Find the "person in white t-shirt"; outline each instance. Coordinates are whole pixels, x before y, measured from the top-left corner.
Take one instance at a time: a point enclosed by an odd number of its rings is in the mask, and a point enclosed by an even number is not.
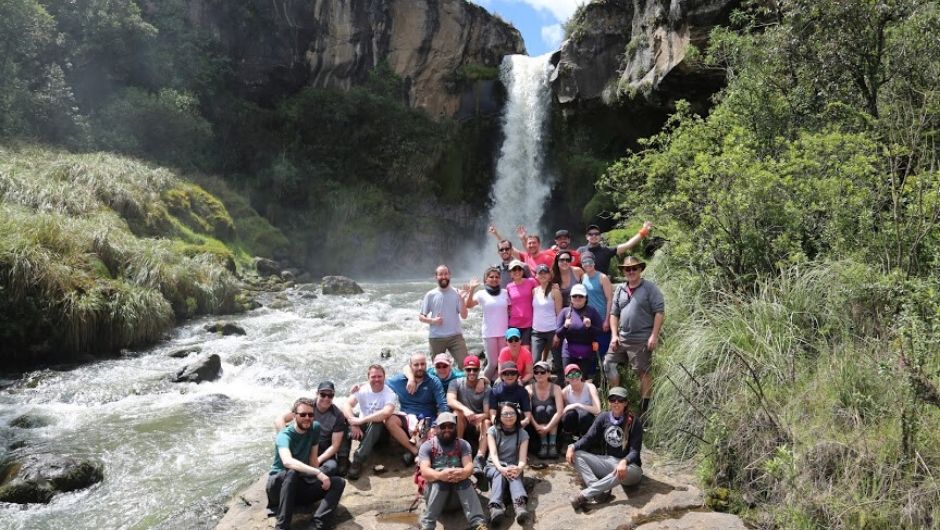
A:
[[[495,267],[489,267],[484,274],[484,290],[474,293],[479,284],[477,280],[473,280],[465,287],[464,291],[466,298],[465,302],[468,309],[478,305],[482,307],[483,313],[482,333],[487,361],[486,369],[483,375],[492,382],[497,376],[497,361],[500,351],[507,346],[505,335],[508,328],[509,310],[509,302],[508,291],[500,286],[500,270]]]
[[[398,397],[385,383],[385,368],[377,363],[368,367],[368,384],[356,387],[341,408],[348,421],[350,438],[360,441],[359,446],[354,454],[347,477],[352,481],[359,478],[364,463],[375,445],[385,432],[385,422],[390,421],[402,421],[395,413],[398,406]],[[358,405],[360,411],[359,415],[355,415],[354,408]]]

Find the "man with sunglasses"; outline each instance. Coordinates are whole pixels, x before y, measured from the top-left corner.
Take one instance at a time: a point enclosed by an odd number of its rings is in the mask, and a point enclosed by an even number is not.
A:
[[[415,353],[410,360],[409,367],[416,386],[413,392],[408,391],[408,377],[403,373],[396,374],[387,379],[386,383],[395,393],[398,397],[402,413],[404,417],[404,425],[390,420],[385,424],[393,438],[409,451],[403,457],[404,462],[409,465],[414,462],[418,449],[410,439],[410,434],[418,430],[420,421],[430,423],[440,412],[449,411],[447,404],[443,386],[438,378],[429,376],[427,372],[427,357],[422,353]]]
[[[531,399],[524,386],[519,384],[520,374],[517,366],[514,362],[510,361],[500,365],[500,381],[494,384],[489,400],[490,424],[496,424],[496,413],[504,403],[512,403],[525,415],[520,424],[524,429],[532,422]]]
[[[330,476],[341,476],[347,473],[349,466],[349,454],[351,443],[347,436],[348,424],[344,413],[333,402],[335,394],[335,385],[330,381],[323,381],[318,385],[316,404],[314,411],[314,418],[320,427],[320,439],[318,445],[318,465],[323,472]],[[282,429],[290,422],[297,418],[292,410],[275,419],[275,425],[278,430]]]
[[[491,387],[488,381],[480,376],[480,369],[481,363],[479,357],[472,355],[464,359],[464,372],[466,376],[450,382],[447,393],[447,403],[457,418],[457,436],[468,441],[477,440],[477,451],[474,460],[474,473],[482,477],[487,450],[486,433],[489,411],[489,399],[491,391]]]
[[[614,387],[608,391],[609,411],[604,411],[596,418],[587,434],[568,447],[565,460],[578,471],[586,487],[569,500],[576,511],[593,502],[598,503],[610,500],[614,497],[609,491],[619,483],[626,493],[628,487],[638,484],[642,477],[641,453],[643,429],[641,420],[630,413],[628,409],[626,388]]]
[[[513,259],[517,259],[521,254],[513,248],[512,243],[508,240],[504,239],[499,235],[495,226],[491,224],[487,231],[498,239],[497,250],[501,262],[493,266],[500,271],[500,287],[505,288],[512,279],[509,267]],[[523,271],[523,277],[527,278],[531,277],[531,273],[527,265]]]
[[[604,369],[610,385],[615,386],[619,385],[618,365],[628,361],[640,380],[642,401],[641,406],[641,413],[647,413],[652,390],[651,363],[652,352],[658,347],[659,335],[664,319],[664,299],[662,293],[654,283],[641,277],[641,273],[646,269],[646,263],[630,255],[619,266],[627,281],[618,286],[614,294],[609,318],[612,335],[610,350],[604,358]]]
[[[456,496],[472,529],[477,530],[487,530],[486,518],[476,492],[469,478],[473,471],[470,444],[456,436],[456,416],[449,412],[443,412],[436,417],[438,432],[421,445],[418,457],[421,475],[427,482],[427,489],[425,495],[426,509],[420,520],[420,529],[431,530],[435,528],[441,513],[448,503],[449,497]]]
[[[275,441],[275,455],[266,486],[268,516],[277,516],[275,529],[285,530],[290,528],[295,504],[307,504],[322,500],[313,517],[312,528],[331,528],[333,516],[345,487],[345,481],[340,477],[331,477],[319,467],[317,446],[320,436],[320,426],[314,419],[316,403],[308,398],[299,398],[293,405],[291,412],[294,420],[279,431]]]
[[[606,274],[609,270],[611,259],[615,256],[622,256],[629,250],[633,248],[641,241],[647,237],[653,225],[650,221],[646,221],[638,232],[626,242],[618,245],[613,249],[601,243],[601,231],[597,224],[588,225],[586,233],[587,245],[579,247],[578,251],[582,254],[589,252],[594,255],[595,267],[597,270]]]

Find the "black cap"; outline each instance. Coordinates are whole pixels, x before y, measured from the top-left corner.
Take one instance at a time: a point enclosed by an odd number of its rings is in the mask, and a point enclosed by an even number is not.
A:
[[[319,384],[317,388],[317,393],[324,390],[328,390],[331,392],[335,393],[335,384],[331,381],[324,381]]]
[[[564,237],[570,237],[569,231],[564,229],[560,229],[555,232],[555,238]]]
[[[595,224],[590,224],[592,225],[588,225],[586,231],[587,232],[591,231],[592,229],[600,231],[600,227],[599,226]]]

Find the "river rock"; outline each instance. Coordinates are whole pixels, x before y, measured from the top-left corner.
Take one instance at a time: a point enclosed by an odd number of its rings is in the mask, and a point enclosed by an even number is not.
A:
[[[58,455],[46,454],[28,456],[8,467],[0,484],[0,502],[6,502],[22,504],[33,503],[48,503],[55,494],[86,488],[102,480],[104,475],[101,466],[95,462]]]
[[[201,353],[202,350],[201,347],[195,346],[194,347],[190,347],[179,349],[173,351],[168,353],[167,356],[173,358],[184,358],[192,354],[197,353]]]
[[[344,276],[327,276],[322,279],[321,286],[322,293],[325,295],[342,295],[361,294],[365,291],[353,280]]]
[[[600,530],[631,528],[651,521],[668,526],[641,527],[645,529],[744,529],[744,525],[737,516],[702,512],[703,493],[691,483],[696,480],[685,470],[663,462],[652,452],[644,451],[643,459],[645,476],[640,485],[625,492],[619,486],[613,489],[614,501],[593,506],[586,512],[573,512],[568,498],[577,492],[577,480],[572,468],[560,459],[549,464],[543,469],[527,471],[526,476],[533,485],[529,495],[529,507],[535,514],[535,520],[525,528],[552,530],[563,529]],[[385,466],[387,472],[380,475],[368,472],[355,481],[348,481],[340,504],[349,512],[350,520],[338,521],[337,530],[369,530],[402,529],[415,526],[424,507],[422,502],[415,511],[408,511],[416,492],[412,478],[413,466],[404,467],[396,458],[400,452],[391,448],[376,451],[368,464]],[[266,514],[265,475],[228,504],[226,514],[217,526],[216,530],[269,530],[271,523]],[[440,521],[444,528],[463,528],[468,525],[461,511],[448,511]],[[311,528],[308,515],[303,515],[294,528]],[[485,497],[480,498],[484,507],[489,503]],[[521,528],[513,522],[510,528]]]
[[[201,358],[179,370],[174,377],[173,382],[190,382],[199,383],[205,381],[210,381],[218,379],[221,375],[222,370],[220,357],[216,354],[211,354]]]
[[[52,424],[52,420],[46,417],[28,414],[24,414],[10,421],[10,426],[23,429],[32,429],[44,427]]]
[[[281,270],[282,270],[279,264],[275,261],[268,258],[256,257],[254,261],[255,268],[259,276],[263,277],[272,276],[278,276]]]
[[[246,335],[246,331],[242,327],[230,322],[218,322],[205,325],[203,329],[208,332],[215,333],[220,333],[224,336],[233,335]]]

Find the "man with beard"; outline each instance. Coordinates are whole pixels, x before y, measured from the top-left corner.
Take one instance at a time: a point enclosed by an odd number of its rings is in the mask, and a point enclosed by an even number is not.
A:
[[[488,232],[498,240],[497,247],[498,254],[501,261],[493,267],[499,270],[500,274],[500,287],[505,288],[512,279],[510,273],[509,266],[513,259],[521,259],[522,254],[518,250],[514,249],[512,243],[508,240],[503,238],[498,232],[495,225],[489,225]],[[532,276],[527,266],[523,273],[523,277],[528,278]]]
[[[448,351],[461,364],[468,353],[462,332],[460,319],[467,319],[468,311],[463,297],[455,289],[450,286],[450,273],[447,265],[439,265],[436,270],[436,276],[438,288],[432,289],[424,296],[419,315],[419,321],[429,325],[429,345],[432,356]]]
[[[486,436],[490,389],[490,384],[486,379],[480,377],[480,369],[481,363],[479,357],[471,355],[464,360],[464,369],[465,377],[451,381],[447,393],[447,402],[452,411],[456,412],[457,422],[457,436],[462,439],[469,440],[477,440],[477,454],[474,461],[474,473],[482,476],[487,448]]]
[[[407,465],[412,464],[418,449],[411,439],[411,434],[420,430],[420,424],[423,420],[427,425],[441,412],[449,411],[446,400],[443,387],[439,379],[431,377],[427,374],[427,360],[425,354],[417,353],[411,356],[410,367],[416,386],[414,393],[407,391],[408,379],[402,372],[387,379],[386,384],[397,395],[403,416],[401,421],[395,421],[396,417],[389,418],[385,425],[392,437],[402,445],[408,452],[404,455],[403,459]]]
[[[350,426],[350,438],[361,441],[353,457],[347,478],[354,480],[359,478],[364,463],[370,455],[375,445],[386,432],[385,424],[389,421],[401,422],[394,414],[398,401],[397,395],[385,384],[386,375],[384,366],[374,363],[368,367],[368,383],[354,390],[344,404],[342,409]],[[360,409],[360,415],[355,415],[354,408],[358,405]]]
[[[320,427],[320,440],[318,444],[318,465],[328,476],[346,475],[349,465],[349,453],[350,445],[346,439],[347,423],[345,415],[333,402],[335,394],[335,387],[332,381],[323,381],[318,386],[317,390],[318,394],[314,411],[314,418]],[[290,422],[296,419],[294,412],[290,411],[275,419],[275,426],[278,430],[282,429]]]
[[[571,265],[575,267],[580,267],[580,252],[570,247],[571,239],[569,231],[565,229],[561,229],[555,232],[555,244],[551,249],[556,257],[560,251],[567,251],[571,254],[572,260]]]
[[[277,516],[276,529],[290,529],[295,503],[307,504],[323,499],[313,517],[312,528],[330,528],[335,511],[345,487],[345,480],[340,477],[330,477],[318,467],[317,449],[320,427],[314,420],[315,402],[307,398],[299,398],[290,410],[295,419],[278,433],[275,443],[275,456],[266,485],[268,516]]]
[[[473,470],[470,444],[456,435],[456,416],[449,412],[443,412],[437,418],[438,435],[432,437],[421,445],[418,458],[421,476],[427,481],[426,499],[426,509],[420,521],[421,529],[426,530],[434,529],[441,514],[452,494],[457,496],[470,526],[475,530],[487,530],[486,520],[477,494],[469,478]]]

